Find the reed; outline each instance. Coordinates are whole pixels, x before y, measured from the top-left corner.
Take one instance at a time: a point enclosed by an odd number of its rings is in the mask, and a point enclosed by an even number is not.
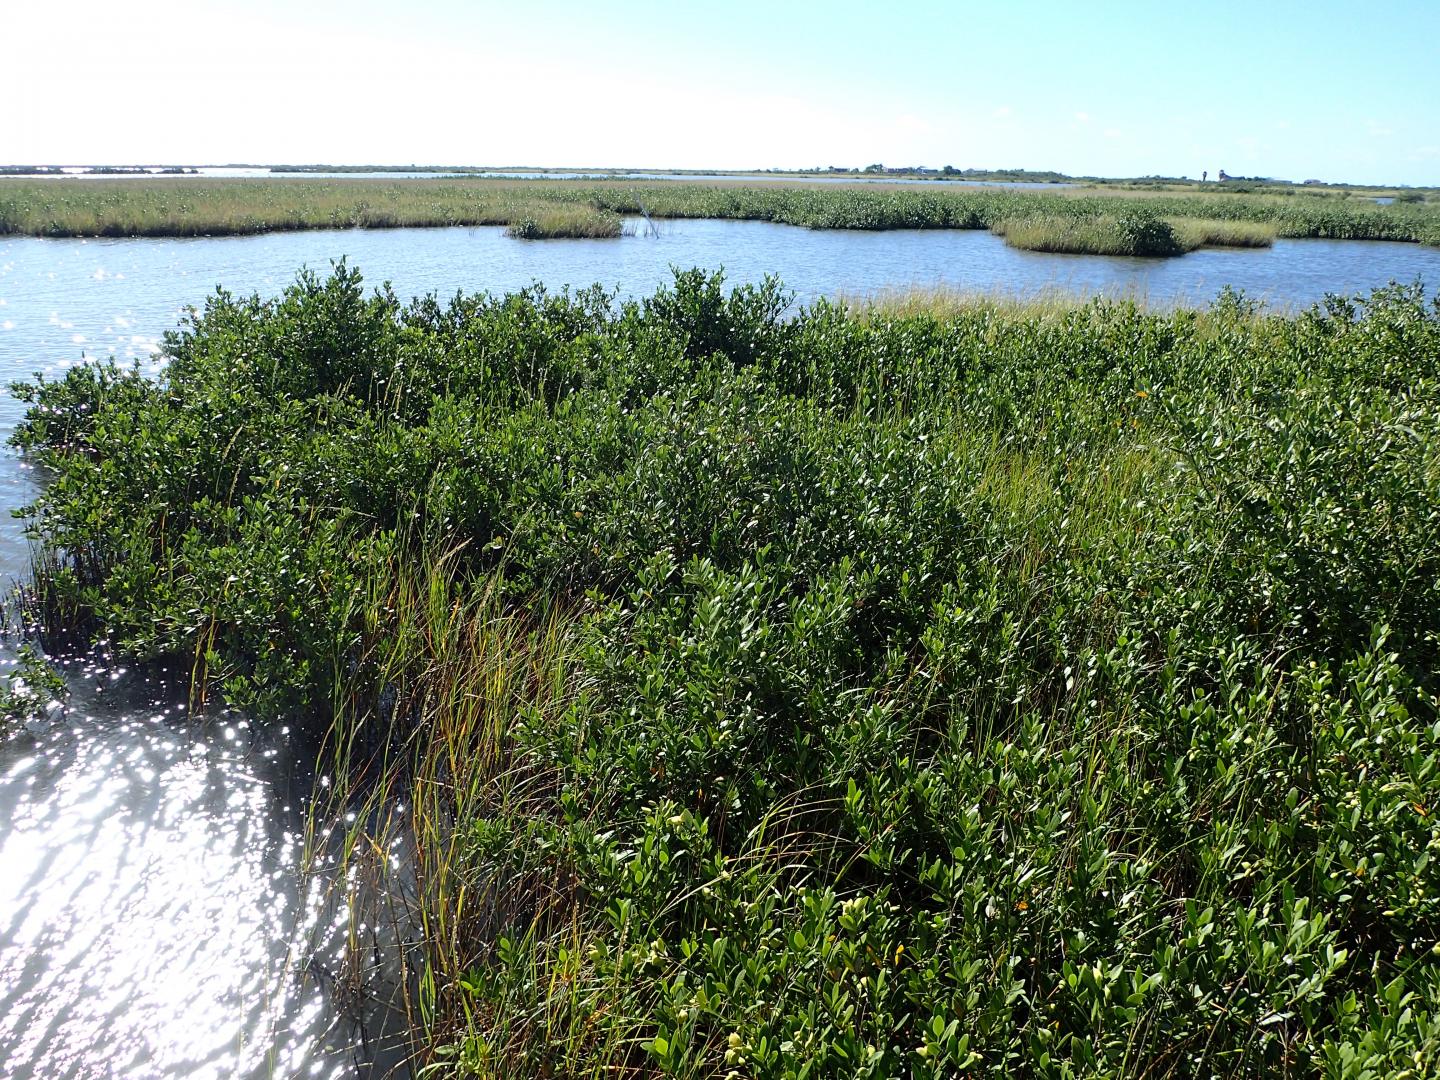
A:
[[[1270,222],[1174,219],[1170,223],[1178,241],[1185,250],[1193,250],[1203,247],[1272,248],[1278,233],[1278,226]]]
[[[1050,253],[1166,257],[1184,254],[1186,248],[1168,222],[1142,214],[1103,215],[1067,217],[1049,216],[1001,220],[993,226],[993,231],[1004,237],[1008,245],[1025,250]]]
[[[1095,298],[1057,288],[1037,295],[1008,293],[998,290],[968,290],[945,286],[885,290],[866,295],[841,294],[837,300],[851,318],[865,322],[925,318],[946,322],[964,318],[988,316],[998,319],[1051,323],[1064,320],[1093,303]],[[1128,300],[1142,307],[1147,305],[1142,297],[1111,297],[1111,299]]]
[[[512,237],[529,240],[559,238],[615,238],[622,235],[622,220],[616,213],[580,206],[544,206],[525,213],[523,217],[511,220],[505,232]]]
[[[1158,315],[1183,309],[1192,332],[1201,338],[1210,333],[1222,333],[1238,316],[1227,309],[1220,319],[1211,305],[1200,299],[1153,301],[1146,292],[1132,288],[1106,295],[1086,295],[1059,287],[1034,294],[1009,293],[1003,290],[971,290],[946,286],[889,289],[866,295],[840,295],[836,300],[850,318],[867,323],[917,319],[947,323],[959,321],[990,321],[997,324],[1056,325],[1085,318],[1085,312],[1099,302],[1122,305]],[[1250,308],[1252,319],[1258,322],[1268,315],[1298,312],[1255,305]]]
[[[553,796],[553,773],[518,752],[517,734],[538,718],[561,714],[573,696],[566,620],[557,614],[506,609],[501,580],[465,575],[463,546],[447,548],[441,538],[413,536],[398,550],[363,552],[356,601],[364,616],[349,649],[349,663],[369,679],[337,681],[338,695],[321,749],[323,768],[338,781],[310,809],[309,851],[347,891],[351,925],[388,926],[390,937],[418,939],[423,948],[419,967],[402,949],[389,971],[370,973],[399,987],[394,1004],[410,1019],[412,1055],[422,1061],[443,1062],[451,1047],[469,1038],[474,1024],[464,986],[493,959],[498,938],[525,932],[548,919],[565,898],[536,873],[491,875],[474,859],[472,829],[484,821],[503,821],[519,827],[541,813],[538,803]],[[349,967],[363,970],[366,950],[359,949]],[[369,887],[359,895],[351,884],[359,877]]]

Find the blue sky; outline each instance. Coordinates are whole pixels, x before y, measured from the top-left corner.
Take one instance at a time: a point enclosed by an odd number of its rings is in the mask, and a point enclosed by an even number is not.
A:
[[[1018,3],[684,2],[350,2],[10,0],[6,37],[31,46],[6,50],[7,122],[0,129],[0,163],[183,162],[322,162],[752,168],[872,163],[1034,168],[1103,175],[1235,173],[1380,183],[1440,184],[1440,0],[1393,2]]]

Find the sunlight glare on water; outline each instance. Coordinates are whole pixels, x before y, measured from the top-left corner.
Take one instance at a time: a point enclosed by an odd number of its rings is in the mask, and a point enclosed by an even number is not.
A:
[[[320,918],[336,919],[319,882],[302,891],[303,829],[300,795],[278,761],[287,748],[268,745],[236,716],[196,720],[153,696],[154,687],[131,672],[115,683],[93,668],[75,678],[75,707],[62,721],[12,735],[0,755],[0,867],[0,1075],[7,1077],[225,1078],[306,1075],[337,1078],[357,1075],[350,1031],[334,1022],[323,988],[287,977]]]

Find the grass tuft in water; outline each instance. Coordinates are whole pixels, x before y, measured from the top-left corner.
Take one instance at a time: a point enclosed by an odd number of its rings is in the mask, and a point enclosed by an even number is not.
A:
[[[619,215],[586,207],[544,207],[510,222],[506,229],[507,235],[528,240],[558,238],[614,238],[622,235],[622,222]]]
[[[1025,250],[1050,253],[1169,257],[1183,254],[1187,249],[1169,222],[1141,213],[1122,213],[1077,217],[1044,216],[1000,221],[993,226],[993,231],[1004,237],[1010,246]]]
[[[1272,247],[1278,234],[1278,227],[1272,223],[1262,222],[1184,219],[1174,219],[1170,223],[1179,243],[1188,251],[1206,247],[1265,248]]]

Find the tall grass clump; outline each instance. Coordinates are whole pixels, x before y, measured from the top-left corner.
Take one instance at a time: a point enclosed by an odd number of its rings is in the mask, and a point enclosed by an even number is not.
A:
[[[468,1076],[1430,1076],[1440,1060],[1440,403],[1440,306],[1413,285],[1278,317],[1227,291],[1206,311],[1150,312],[1133,303],[816,305],[796,312],[778,282],[726,291],[719,277],[690,270],[646,300],[621,304],[601,290],[400,301],[343,265],[327,278],[306,274],[274,301],[219,294],[164,343],[169,365],[155,383],[106,363],[19,388],[31,407],[15,438],[55,476],[30,511],[50,596],[129,655],[183,657],[206,692],[262,719],[313,715],[341,769],[403,794],[414,836],[423,967],[415,979],[415,1059],[428,1075]]]
[[[842,294],[837,301],[851,318],[864,321],[913,319],[923,317],[946,323],[960,317],[978,317],[983,313],[996,320],[1023,319],[1031,323],[1067,320],[1092,303],[1094,297],[1057,288],[1024,295],[997,290],[967,290],[944,286],[911,287],[850,296]]]
[[[1274,223],[1264,222],[1182,219],[1175,219],[1169,222],[1179,244],[1187,251],[1205,247],[1263,248],[1273,247],[1279,229]]]
[[[1187,249],[1169,222],[1146,214],[1128,213],[1062,217],[1057,215],[1001,220],[992,227],[1011,246],[1025,250],[1050,253],[1168,257],[1183,254]]]
[[[575,206],[543,207],[511,221],[506,229],[508,235],[521,239],[578,238],[618,238],[622,232],[622,220],[616,213]]]

